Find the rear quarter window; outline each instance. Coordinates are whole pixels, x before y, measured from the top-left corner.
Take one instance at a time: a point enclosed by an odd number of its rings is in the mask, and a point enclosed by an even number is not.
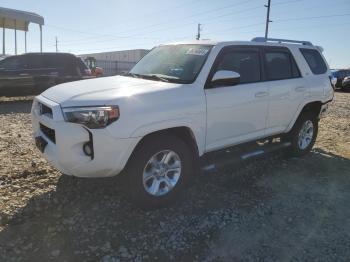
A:
[[[26,59],[22,56],[14,56],[12,57],[6,58],[0,62],[0,68],[10,70],[18,70],[26,68]]]
[[[300,49],[301,52],[309,66],[312,72],[312,73],[317,75],[319,74],[323,74],[327,72],[327,67],[322,57],[318,51],[313,49]]]
[[[78,66],[79,66],[80,70],[85,71],[83,70],[88,69],[88,67],[85,63],[81,58],[76,58]]]

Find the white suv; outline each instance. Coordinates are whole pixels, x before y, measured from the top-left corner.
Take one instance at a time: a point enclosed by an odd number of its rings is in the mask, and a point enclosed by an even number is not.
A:
[[[330,71],[320,48],[308,42],[278,39],[256,38],[249,42],[222,42],[200,41],[162,45],[153,49],[126,75],[87,80],[62,84],[51,88],[35,98],[32,109],[32,123],[36,144],[48,161],[64,174],[82,177],[100,177],[113,176],[125,169],[130,181],[130,192],[133,199],[142,207],[158,207],[173,199],[199,167],[199,159],[215,151],[262,139],[279,137],[294,155],[302,155],[310,151],[316,139],[319,117],[333,97],[333,89],[330,82]]]

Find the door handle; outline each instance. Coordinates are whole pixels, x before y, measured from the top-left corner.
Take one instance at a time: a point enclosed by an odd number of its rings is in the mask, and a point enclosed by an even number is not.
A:
[[[256,94],[255,92],[255,97],[258,98],[268,96],[269,93],[267,92],[257,92]]]
[[[306,87],[302,86],[298,86],[300,87],[296,87],[295,90],[297,92],[302,92],[306,91]]]
[[[22,76],[29,76],[29,74],[24,73],[22,73],[18,75]]]

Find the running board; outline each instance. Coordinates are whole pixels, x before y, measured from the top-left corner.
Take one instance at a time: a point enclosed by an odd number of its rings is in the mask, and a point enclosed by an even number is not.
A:
[[[230,165],[234,164],[238,162],[246,160],[279,150],[288,147],[292,144],[289,142],[278,142],[276,143],[269,143],[265,145],[257,146],[256,150],[251,151],[241,150],[243,149],[234,150],[230,149],[223,152],[217,156],[213,157],[210,159],[205,159],[202,163],[202,171],[208,172]]]

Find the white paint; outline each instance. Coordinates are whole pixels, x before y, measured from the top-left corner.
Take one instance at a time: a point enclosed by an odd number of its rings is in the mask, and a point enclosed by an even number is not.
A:
[[[35,99],[32,111],[32,117],[34,136],[43,135],[39,128],[39,122],[55,130],[56,134],[56,144],[49,142],[44,154],[45,158],[63,173],[85,177],[99,177],[116,175],[123,169],[138,142],[146,135],[155,131],[176,127],[188,127],[195,137],[200,156],[204,153],[279,133],[288,132],[292,127],[304,105],[313,101],[326,102],[333,98],[333,91],[328,78],[329,73],[316,76],[312,74],[299,50],[300,45],[247,42],[221,42],[195,41],[187,44],[209,44],[213,46],[206,62],[196,80],[191,84],[177,84],[120,76],[92,79],[62,84],[49,89]],[[254,46],[263,45],[288,47],[294,55],[303,78],[268,82],[262,82],[208,89],[203,88],[215,59],[222,48],[230,45],[241,45]],[[120,118],[106,128],[90,130],[93,136],[95,158],[92,160],[83,153],[82,146],[88,139],[88,133],[81,125],[64,122],[61,107],[80,106],[101,106],[103,105],[118,105],[120,110]],[[53,109],[53,119],[39,114],[37,108],[38,100]]]

